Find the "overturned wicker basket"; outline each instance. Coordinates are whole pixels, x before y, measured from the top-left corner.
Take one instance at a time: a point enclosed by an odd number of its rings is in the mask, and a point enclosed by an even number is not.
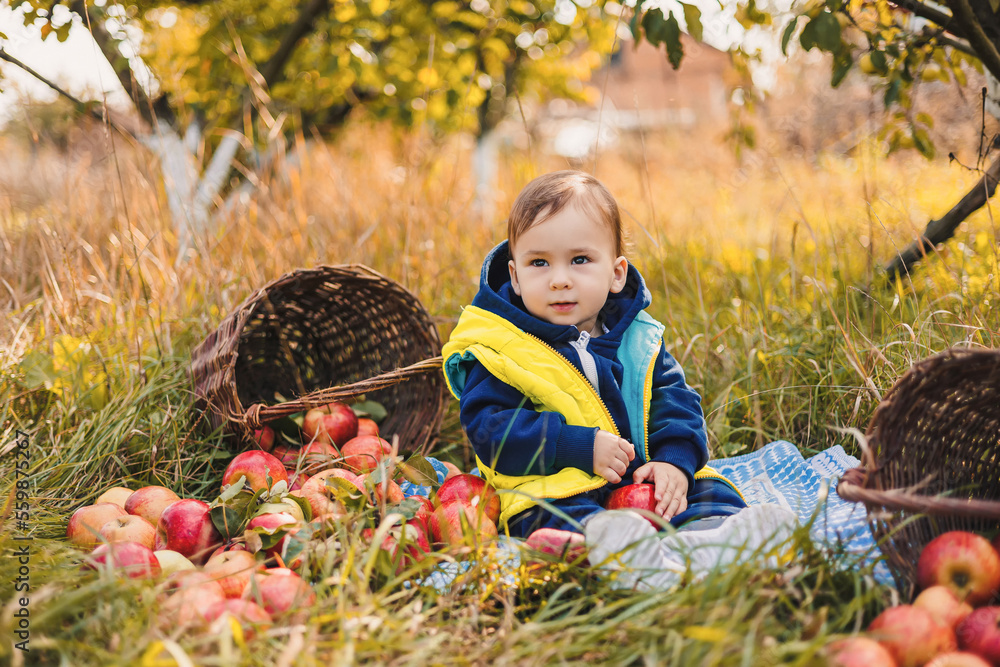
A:
[[[916,565],[922,548],[937,535],[954,529],[993,534],[1000,526],[1000,350],[966,350],[952,349],[919,362],[900,378],[876,409],[866,434],[871,451],[861,467],[847,471],[837,486],[838,494],[846,500],[866,503],[870,528],[881,548],[901,594],[909,600],[916,593]]]
[[[225,424],[242,439],[269,421],[338,400],[348,400],[362,395],[385,406],[388,415],[379,427],[384,437],[399,436],[401,450],[425,453],[436,440],[445,404],[445,387],[441,371],[440,340],[428,313],[414,296],[398,284],[363,265],[341,265],[295,270],[256,290],[219,325],[193,352],[191,372],[196,391],[215,427]]]

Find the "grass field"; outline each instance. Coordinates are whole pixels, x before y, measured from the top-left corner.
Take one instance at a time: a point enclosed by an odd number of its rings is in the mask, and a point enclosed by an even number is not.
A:
[[[473,201],[467,147],[375,127],[356,127],[333,145],[306,149],[284,179],[267,182],[250,210],[198,239],[193,256],[179,263],[160,184],[142,155],[120,145],[103,157],[29,152],[7,144],[0,168],[0,491],[3,495],[0,573],[0,663],[74,665],[551,664],[820,665],[823,645],[863,627],[893,595],[844,556],[813,547],[802,530],[793,567],[780,573],[739,566],[665,595],[616,591],[593,570],[556,565],[542,571],[520,570],[516,587],[500,585],[485,558],[449,591],[404,585],[401,578],[371,574],[372,551],[352,526],[338,528],[336,546],[307,564],[320,604],[306,624],[278,626],[251,639],[227,628],[217,633],[186,632],[157,618],[157,587],[77,571],[83,554],[63,541],[68,515],[111,485],[165,484],[182,495],[212,501],[231,452],[195,411],[186,369],[191,351],[251,290],[293,268],[361,261],[410,288],[434,316],[443,338],[474,294],[482,256],[504,236],[503,213],[528,178],[566,164],[535,149],[503,156],[493,214],[482,215]],[[956,238],[905,280],[883,285],[877,269],[963,193],[976,176],[947,163],[882,158],[874,148],[846,158],[798,159],[763,155],[740,164],[721,146],[661,135],[625,144],[598,157],[596,170],[626,211],[631,257],[653,290],[652,314],[666,324],[668,346],[704,399],[713,457],[745,453],[778,438],[795,442],[806,456],[839,443],[857,454],[856,444],[843,428],[864,429],[880,397],[911,363],[950,346],[997,347],[1000,328],[996,224],[987,210],[964,223]],[[28,433],[30,512],[30,653],[15,652],[17,559],[6,556],[21,546],[15,514],[15,431]],[[468,469],[471,457],[450,405],[438,455]]]

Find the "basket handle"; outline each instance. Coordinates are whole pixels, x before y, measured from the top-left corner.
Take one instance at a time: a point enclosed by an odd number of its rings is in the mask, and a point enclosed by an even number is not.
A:
[[[291,401],[272,406],[256,403],[247,408],[243,415],[232,415],[231,419],[243,421],[247,429],[252,430],[258,429],[266,422],[327,404],[338,399],[353,397],[358,394],[378,390],[397,384],[414,376],[442,369],[443,359],[440,355],[410,365],[350,384],[315,391]]]
[[[917,513],[935,515],[960,515],[979,518],[1000,519],[1000,502],[921,495],[900,489],[885,491],[873,490],[865,487],[869,474],[865,468],[854,468],[845,471],[836,488],[838,495],[845,500],[853,502],[864,502],[867,508],[880,507],[890,510],[903,510]]]

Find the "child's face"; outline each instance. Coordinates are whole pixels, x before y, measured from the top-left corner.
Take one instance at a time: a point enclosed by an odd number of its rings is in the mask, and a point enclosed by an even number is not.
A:
[[[615,257],[612,232],[606,225],[590,216],[571,203],[546,221],[532,226],[518,238],[516,247],[511,248],[512,257],[509,266],[513,290],[522,298],[529,313],[549,323],[574,326],[597,337],[597,318],[610,293],[620,293],[626,282],[627,263],[624,257]]]

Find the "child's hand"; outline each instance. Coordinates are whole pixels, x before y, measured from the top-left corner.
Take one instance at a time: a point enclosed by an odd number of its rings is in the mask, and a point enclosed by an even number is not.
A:
[[[686,475],[677,467],[669,463],[653,461],[645,464],[637,469],[633,476],[633,482],[638,483],[651,480],[655,485],[654,496],[658,501],[654,511],[668,521],[687,508],[688,481]]]
[[[604,430],[598,430],[595,436],[593,462],[594,473],[601,476],[609,482],[616,483],[620,482],[635,454],[633,445],[626,440]]]

